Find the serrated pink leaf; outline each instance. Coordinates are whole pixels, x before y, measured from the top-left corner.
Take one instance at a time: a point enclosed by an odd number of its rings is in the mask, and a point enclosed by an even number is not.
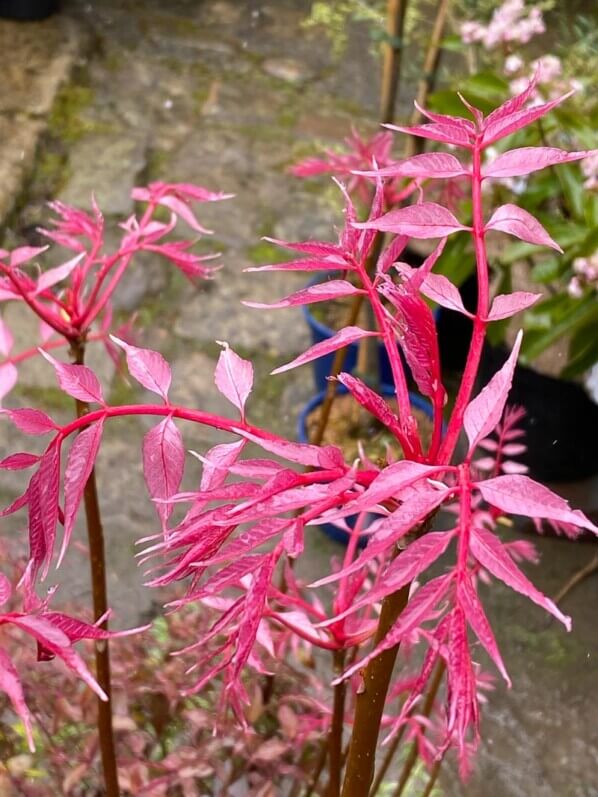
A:
[[[60,388],[66,393],[76,399],[85,403],[97,403],[104,405],[104,400],[101,386],[98,379],[92,370],[85,365],[69,364],[58,361],[47,352],[41,349],[40,354],[54,367]]]
[[[250,267],[243,270],[246,272],[276,272],[280,271],[305,272],[315,272],[347,270],[354,270],[354,267],[345,260],[339,256],[316,259],[318,260],[308,258],[255,267]]]
[[[194,594],[194,599],[198,600],[207,595],[215,595],[219,593],[224,589],[231,586],[238,586],[242,579],[248,574],[257,570],[264,561],[265,554],[248,554],[234,561],[225,567],[221,568],[209,579],[202,585],[199,591]]]
[[[57,566],[61,564],[67,549],[70,540],[85,487],[94,466],[101,440],[103,429],[103,418],[80,432],[71,446],[67,459],[64,478],[64,493],[65,497],[64,510],[64,529],[63,540]]]
[[[43,435],[58,430],[59,428],[50,417],[40,410],[26,408],[10,410],[3,408],[2,413],[6,414],[12,422],[18,429],[26,434],[33,435]]]
[[[467,229],[449,210],[442,206],[431,202],[426,202],[395,209],[377,219],[353,225],[360,229],[373,229],[421,239],[436,238],[442,238],[458,231]]]
[[[467,621],[508,685],[512,685],[501,655],[492,629],[470,578],[467,577],[458,583],[457,598]]]
[[[541,298],[541,294],[536,294],[529,292],[521,291],[517,291],[509,294],[500,294],[495,297],[492,303],[487,321],[495,321],[508,318],[528,308],[537,302]]]
[[[263,240],[278,246],[297,251],[310,255],[321,257],[325,257],[329,256],[333,258],[338,258],[343,262],[342,254],[337,245],[328,242],[318,241],[289,242],[265,236]]]
[[[422,106],[415,100],[414,105],[421,115],[434,122],[454,127],[458,127],[470,134],[475,134],[476,130],[475,126],[470,120],[460,117],[452,116],[433,112]]]
[[[367,595],[333,618],[326,621],[322,626],[326,626],[345,618],[353,613],[382,600],[388,595],[395,592],[413,581],[437,560],[446,550],[451,540],[454,536],[454,532],[431,532],[414,541],[389,564],[381,575],[375,586],[368,591]],[[318,586],[329,581],[324,579],[313,586]]]
[[[265,609],[268,591],[278,554],[274,551],[266,557],[254,577],[246,597],[244,609],[239,628],[237,645],[233,659],[233,678],[237,679],[251,653]]]
[[[530,81],[524,90],[517,95],[511,97],[487,116],[483,123],[484,130],[490,126],[512,115],[522,109],[535,94],[537,83],[537,74]]]
[[[296,443],[285,440],[259,436],[242,427],[231,431],[233,431],[248,440],[254,442],[265,450],[290,461],[306,466],[319,467],[326,469],[344,466],[343,454],[338,447],[331,445],[317,446],[301,443]]]
[[[469,173],[456,157],[448,153],[434,152],[417,155],[397,162],[378,170],[358,171],[354,173],[366,176],[379,177],[394,177],[417,178],[453,178],[465,175]]]
[[[505,115],[498,114],[499,108],[493,120],[492,115],[487,118],[482,138],[482,145],[487,148],[497,141],[535,122],[572,95],[575,91],[571,91],[542,105],[519,109]]]
[[[8,601],[12,594],[12,586],[9,579],[2,573],[0,573],[0,605],[4,604]]]
[[[445,123],[430,123],[426,124],[413,126],[405,126],[385,125],[388,129],[436,141],[470,149],[473,144],[472,134],[461,125]]]
[[[127,343],[114,336],[110,336],[111,340],[125,351],[128,370],[132,377],[148,390],[161,396],[166,403],[168,399],[168,391],[170,387],[172,375],[170,366],[160,353],[149,349],[140,348]]]
[[[39,462],[41,456],[25,452],[21,452],[13,454],[0,461],[0,469],[15,470],[21,470],[31,467]]]
[[[0,353],[6,357],[9,355],[14,343],[14,339],[10,329],[0,315]]]
[[[509,513],[573,524],[598,533],[598,527],[579,510],[572,510],[566,501],[541,484],[524,475],[504,475],[475,484],[486,501],[501,510]]]
[[[167,195],[159,198],[159,204],[166,207],[187,223],[193,230],[202,234],[211,234],[212,231],[202,226],[196,218],[191,208],[183,200],[171,195]]]
[[[32,753],[36,751],[33,739],[31,716],[26,704],[22,687],[18,673],[8,655],[0,647],[0,690],[4,692],[9,698],[17,716],[20,718],[23,724],[29,749]]]
[[[103,639],[120,638],[144,631],[150,628],[151,624],[129,629],[117,631],[107,630],[102,628],[97,625],[92,625],[65,614],[57,612],[44,612],[43,618],[48,621],[56,628],[66,635],[71,643],[87,639]]]
[[[429,299],[442,307],[459,312],[471,318],[471,313],[464,307],[462,299],[458,289],[445,275],[429,273],[426,277],[420,289],[423,294]]]
[[[561,247],[553,240],[545,229],[535,217],[518,206],[511,204],[505,204],[496,210],[486,225],[485,230],[497,230],[514,236],[524,241],[532,244],[548,246],[562,253]]]
[[[337,378],[340,384],[346,387],[356,400],[370,413],[395,435],[400,437],[402,433],[402,429],[399,418],[385,400],[377,393],[358,378],[350,374],[344,372],[339,374]]]
[[[463,418],[464,427],[470,444],[469,449],[470,453],[477,447],[478,443],[486,437],[500,422],[511,386],[523,333],[519,332],[512,351],[506,362],[482,390],[470,403],[465,410]]]
[[[563,623],[568,630],[572,629],[570,618],[562,614],[556,605],[533,585],[515,564],[511,557],[495,535],[485,529],[475,527],[470,539],[470,549],[472,554],[482,566],[498,579],[514,590],[527,597],[533,602],[545,609]],[[524,478],[526,477],[497,477],[495,481],[499,479]]]
[[[379,336],[378,332],[364,330],[358,327],[353,326],[342,329],[327,339],[315,344],[292,361],[284,365],[277,368],[271,372],[272,375],[279,374],[300,366],[352,344],[366,337]]]
[[[580,160],[593,155],[597,151],[582,151],[570,152],[552,147],[522,147],[505,152],[483,168],[482,173],[483,178],[505,178],[521,176],[555,165]]]
[[[81,253],[76,256],[62,265],[43,272],[38,279],[33,294],[35,296],[50,288],[67,277],[84,257],[85,253]]]
[[[185,451],[181,434],[171,417],[166,417],[146,434],[143,441],[143,465],[144,475],[149,494],[152,499],[168,499],[178,492],[182,479],[184,470]],[[167,503],[155,503],[156,509],[164,529],[174,507]]]
[[[452,579],[452,575],[442,575],[430,581],[416,591],[395,623],[382,641],[376,646],[372,652],[345,671],[340,678],[332,683],[337,683],[348,678],[355,673],[361,670],[373,659],[385,650],[394,647],[414,630],[422,625],[431,616],[448,589]]]
[[[248,301],[244,301],[243,304],[249,307],[257,309],[278,309],[297,306],[324,301],[328,301],[336,299],[359,294],[364,294],[363,290],[356,287],[349,282],[344,280],[330,280],[310,286],[285,297],[278,301],[270,304]]]
[[[246,444],[247,443],[243,440],[232,443],[221,444],[214,447],[207,452],[206,456],[201,459],[204,465],[200,485],[200,490],[205,491],[219,487],[224,483],[229,472],[229,468],[236,463]]]
[[[246,555],[255,548],[259,547],[282,532],[286,528],[296,523],[293,519],[269,518],[256,524],[246,531],[242,531],[238,537],[205,562],[206,566],[211,566]]]
[[[53,445],[41,458],[38,470],[31,478],[27,492],[27,500],[29,512],[29,534],[30,556],[34,575],[42,568],[42,578],[46,577],[53,553],[58,519],[58,508],[60,473],[60,454],[58,446]]]
[[[10,362],[0,363],[0,401],[10,392],[17,382],[18,376],[17,370],[13,363]]]
[[[243,418],[245,414],[245,404],[253,386],[253,367],[251,362],[240,357],[226,343],[222,343],[223,348],[217,363],[214,376],[216,387],[239,411]]]

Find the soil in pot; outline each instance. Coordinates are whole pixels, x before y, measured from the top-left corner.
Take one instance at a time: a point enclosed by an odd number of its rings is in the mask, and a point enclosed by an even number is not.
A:
[[[363,409],[350,394],[341,394],[336,397],[331,410],[323,442],[340,447],[347,462],[351,462],[359,456],[359,443],[361,443],[367,456],[374,462],[382,466],[386,463],[387,447],[391,450],[396,459],[403,459],[403,453],[400,445],[382,424]],[[425,450],[430,445],[433,429],[432,420],[425,411],[416,407],[411,407],[417,421]],[[317,429],[321,413],[321,404],[308,414],[306,421],[307,431],[311,439]],[[395,399],[387,399],[388,404],[397,412],[397,404]]]

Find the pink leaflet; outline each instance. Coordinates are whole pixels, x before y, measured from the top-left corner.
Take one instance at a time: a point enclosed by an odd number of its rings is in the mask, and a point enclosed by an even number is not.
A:
[[[200,490],[205,491],[219,487],[223,484],[228,474],[230,467],[236,463],[247,442],[243,440],[232,443],[221,444],[214,447],[208,451],[205,458],[200,458],[204,465],[200,486]]]
[[[524,475],[503,475],[488,480],[476,483],[475,487],[480,491],[485,500],[492,505],[505,512],[567,523],[598,533],[598,527],[579,510],[570,510],[569,503],[544,486]]]
[[[64,532],[62,545],[58,560],[57,567],[60,565],[65,554],[71,537],[80,503],[82,499],[85,487],[95,463],[101,440],[103,428],[103,419],[81,431],[71,446],[67,459],[64,480],[64,493],[65,497],[64,510]]]
[[[17,382],[18,376],[18,372],[13,363],[9,362],[0,363],[0,401],[10,392]]]
[[[328,468],[344,467],[343,455],[339,448],[331,445],[313,446],[309,444],[297,443],[280,439],[272,439],[256,435],[246,429],[239,428],[232,430],[237,434],[255,443],[267,451],[290,461],[306,466]]]
[[[33,577],[43,567],[42,578],[47,575],[54,548],[58,511],[60,463],[58,446],[54,445],[41,457],[39,468],[31,478],[27,492],[27,500],[29,512],[29,531],[30,559]]]
[[[470,444],[469,453],[473,452],[480,441],[493,431],[500,421],[511,386],[522,338],[521,330],[518,335],[512,351],[506,362],[482,390],[470,403],[464,412],[463,423]]]
[[[538,590],[517,567],[505,548],[493,533],[481,528],[474,528],[470,540],[470,549],[472,554],[485,569],[512,589],[522,594],[554,616],[564,624],[569,632],[571,629],[571,619],[567,616],[563,615],[555,604]],[[526,477],[498,477],[498,479],[522,478]]]
[[[12,594],[12,586],[8,578],[2,573],[0,573],[0,605],[4,604],[8,601]]]
[[[361,600],[355,602],[343,612],[320,625],[325,626],[335,623],[361,609],[383,600],[386,596],[400,589],[414,580],[437,560],[446,550],[451,540],[455,535],[453,530],[446,532],[434,532],[428,533],[413,542],[392,561],[388,565],[376,583]],[[339,576],[344,577],[346,573],[341,571]],[[340,573],[335,573],[333,577],[338,578]],[[323,579],[320,583],[327,583],[327,579]]]
[[[401,460],[387,467],[379,473],[366,490],[357,498],[349,502],[336,512],[335,512],[325,518],[332,521],[358,512],[371,510],[384,501],[390,498],[399,499],[402,490],[413,485],[422,480],[439,474],[448,469],[448,466],[436,466]]]
[[[472,314],[464,307],[461,296],[458,289],[445,275],[430,273],[425,278],[420,290],[426,297],[442,307],[459,312],[471,318]]]
[[[297,306],[340,298],[364,293],[365,291],[357,288],[349,282],[344,280],[331,280],[310,286],[270,304],[257,302],[243,301],[243,304],[249,307],[257,309],[278,309]]]
[[[104,405],[104,400],[101,386],[94,372],[88,367],[83,365],[69,364],[58,361],[47,352],[41,349],[40,354],[54,367],[60,388],[66,393],[76,399],[85,403],[97,403]]]
[[[510,688],[512,683],[509,677],[491,627],[471,579],[467,577],[459,583],[457,589],[457,598],[467,621]]]
[[[413,103],[420,114],[430,120],[439,124],[462,128],[465,131],[471,134],[475,134],[476,130],[475,126],[470,120],[460,117],[441,114],[430,111],[422,106],[416,101]]]
[[[472,135],[460,125],[437,123],[432,123],[423,125],[409,126],[397,126],[389,124],[385,125],[388,129],[432,140],[470,149],[473,144]]]
[[[113,342],[125,351],[128,370],[132,377],[148,390],[161,396],[166,403],[168,402],[168,392],[172,378],[170,366],[159,352],[134,346],[123,341],[113,335],[109,336]]]
[[[460,223],[450,211],[442,206],[431,202],[426,202],[416,205],[411,205],[393,210],[378,219],[353,225],[360,229],[373,229],[407,236],[420,239],[441,238],[461,230],[469,229]]]
[[[97,625],[92,625],[65,614],[57,612],[48,611],[43,613],[43,618],[51,622],[53,626],[61,631],[67,636],[71,643],[86,639],[105,639],[118,638],[127,636],[144,631],[150,628],[151,624],[129,629],[117,631],[110,631],[102,628]]]
[[[495,211],[485,227],[485,231],[496,230],[512,235],[526,242],[534,244],[548,246],[562,253],[561,247],[553,240],[545,229],[535,217],[518,206],[511,204],[504,204]]]
[[[265,554],[249,554],[235,560],[228,565],[218,570],[203,584],[198,592],[194,593],[193,600],[200,600],[203,596],[217,594],[227,587],[234,586],[238,586],[242,579],[248,574],[253,572],[260,567],[264,560]]]
[[[143,465],[144,475],[148,491],[152,499],[168,499],[178,491],[182,480],[184,468],[185,452],[181,435],[171,417],[166,417],[146,434],[143,441]],[[164,529],[172,511],[173,507],[167,503],[156,503],[156,509]]]
[[[246,272],[264,272],[293,271],[318,272],[331,270],[335,271],[344,270],[354,270],[354,267],[338,255],[333,256],[327,256],[320,259],[308,259],[310,258],[281,262],[282,263],[247,268],[243,270]]]
[[[395,623],[385,637],[372,652],[345,671],[340,678],[336,679],[333,684],[341,682],[362,669],[374,658],[384,651],[395,646],[404,638],[424,622],[428,620],[446,593],[452,581],[452,575],[442,575],[430,581],[416,591]]]
[[[85,253],[81,253],[60,266],[48,270],[43,272],[38,279],[32,295],[35,296],[53,286],[67,277],[84,257]]]
[[[3,356],[8,357],[15,341],[9,328],[0,315],[0,352]]]
[[[248,591],[240,624],[237,645],[233,659],[233,678],[238,678],[242,669],[249,657],[255,641],[266,604],[268,590],[276,562],[278,557],[275,549],[271,554],[264,559],[263,563],[255,575]]]
[[[497,108],[492,111],[485,120],[483,125],[483,129],[508,117],[521,110],[534,95],[537,83],[537,74],[530,81],[525,89],[519,94],[510,98]]]
[[[17,248],[10,253],[10,266],[13,268],[17,267],[35,258],[42,253],[46,251],[49,247],[47,245],[42,247],[28,247],[26,246]]]
[[[394,163],[377,171],[359,171],[355,174],[376,177],[398,177],[431,179],[444,178],[453,178],[469,174],[469,172],[453,154],[439,152],[416,155]]]
[[[339,263],[343,261],[342,254],[337,245],[327,242],[315,241],[289,242],[265,236],[263,240],[281,247],[297,251],[314,256],[321,257],[330,257],[339,259]]]
[[[207,567],[244,556],[254,549],[264,544],[269,540],[297,522],[293,519],[275,518],[267,518],[241,533],[226,546],[209,559],[204,562]]]
[[[497,110],[497,116],[492,120],[490,115],[486,121],[482,139],[482,145],[487,148],[498,140],[510,135],[520,129],[529,125],[546,114],[565,100],[575,92],[571,91],[564,95],[541,105],[528,108],[524,108],[503,116],[498,115]]]
[[[215,371],[214,378],[217,389],[239,410],[243,418],[245,414],[245,404],[253,386],[253,368],[252,364],[235,353],[227,343],[221,343],[223,350],[220,354]]]
[[[598,151],[584,151],[570,152],[552,147],[522,147],[505,152],[483,168],[482,173],[483,178],[506,178],[526,175],[553,165],[575,161],[594,155]]]
[[[4,409],[0,411],[8,416],[11,421],[18,429],[26,434],[33,435],[44,435],[58,430],[59,428],[50,417],[40,410],[25,408],[12,410]]]
[[[9,698],[17,716],[20,718],[23,724],[29,749],[32,753],[36,751],[33,739],[31,716],[26,704],[23,691],[18,674],[12,662],[5,652],[0,647],[0,690],[4,692]]]
[[[400,437],[402,433],[400,421],[397,415],[382,397],[358,378],[344,372],[339,374],[337,378],[340,383],[348,389],[353,396],[363,407],[383,424],[394,435]]]
[[[528,308],[537,302],[541,298],[541,294],[537,294],[521,291],[517,291],[509,294],[500,294],[494,297],[487,321],[496,321],[510,317]]]
[[[364,330],[358,327],[353,326],[342,329],[331,337],[316,344],[311,347],[292,361],[273,370],[270,375],[279,374],[312,361],[353,343],[363,338],[367,337],[378,336],[378,332]]]

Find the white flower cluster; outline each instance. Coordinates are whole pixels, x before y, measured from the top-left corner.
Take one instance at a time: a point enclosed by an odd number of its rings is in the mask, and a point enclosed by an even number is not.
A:
[[[505,42],[511,42],[528,43],[535,35],[545,33],[545,26],[540,8],[535,6],[526,9],[524,0],[506,0],[494,12],[488,25],[473,21],[464,23],[461,27],[461,36],[464,43],[482,42],[486,48],[491,49]]]
[[[592,287],[598,291],[598,250],[588,257],[582,257],[576,258],[573,262],[574,275],[571,279],[568,286],[568,292],[571,297],[576,298],[581,298],[588,287]]]

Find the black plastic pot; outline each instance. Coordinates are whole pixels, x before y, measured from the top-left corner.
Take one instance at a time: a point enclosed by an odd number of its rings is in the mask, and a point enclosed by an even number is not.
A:
[[[557,482],[578,481],[594,476],[598,471],[598,406],[579,384],[541,374],[530,368],[518,365],[515,370],[513,384],[509,396],[509,403],[523,406],[527,413],[522,425],[525,429],[527,452],[519,458],[530,470],[530,475],[543,482]],[[506,360],[508,353],[504,347],[493,347],[487,346],[484,351],[480,371],[480,384],[484,385]]]
[[[59,0],[0,0],[0,18],[22,21],[35,21],[45,19],[58,10],[59,4]]]

